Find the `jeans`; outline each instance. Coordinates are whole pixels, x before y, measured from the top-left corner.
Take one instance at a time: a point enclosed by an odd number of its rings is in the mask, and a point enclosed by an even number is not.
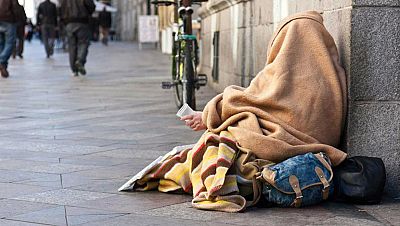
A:
[[[53,54],[54,48],[55,37],[56,33],[55,30],[55,26],[50,24],[45,24],[41,26],[42,38],[45,49],[47,56],[49,56]]]
[[[90,44],[90,29],[88,24],[78,23],[69,23],[66,25],[66,29],[68,40],[69,59],[71,70],[75,73],[77,70],[75,65],[78,62],[83,65],[85,65],[88,53],[88,49]]]
[[[8,61],[12,53],[15,44],[16,36],[16,25],[12,23],[0,21],[0,64],[6,67],[7,67],[8,63]]]

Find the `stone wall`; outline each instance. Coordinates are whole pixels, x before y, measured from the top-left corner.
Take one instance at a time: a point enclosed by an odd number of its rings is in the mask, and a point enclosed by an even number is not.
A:
[[[347,132],[347,148],[352,155],[362,155],[377,156],[383,158],[386,165],[388,178],[387,191],[399,197],[400,187],[400,90],[400,0],[354,0],[351,19],[352,26],[349,83],[349,101],[350,101]]]
[[[209,76],[209,83],[216,90],[220,92],[228,85],[236,85],[247,86],[252,78],[264,67],[266,60],[267,46],[274,30],[281,19],[293,13],[309,10],[315,10],[322,13],[325,25],[334,38],[338,48],[341,62],[345,69],[348,77],[349,103],[347,126],[342,148],[348,151],[349,155],[362,155],[375,156],[383,158],[387,167],[388,179],[386,191],[390,194],[399,196],[400,188],[400,164],[397,159],[400,155],[400,85],[400,0],[380,0],[376,1],[368,0],[211,0],[203,4],[200,13],[202,20],[202,53],[200,70]],[[218,81],[211,79],[214,55],[213,46],[213,37],[215,31],[219,31],[220,40],[219,47],[219,76]]]
[[[264,67],[266,60],[267,46],[273,32],[280,20],[289,15],[294,13],[312,9],[319,11],[323,14],[327,28],[333,35],[338,45],[343,61],[348,63],[350,52],[349,42],[350,38],[350,24],[351,0],[331,1],[329,5],[327,1],[315,0],[221,0],[210,0],[209,3],[204,4],[199,14],[203,17],[202,24],[202,58],[201,71],[210,76],[213,65],[213,47],[212,43],[213,39],[214,31],[219,31],[221,40],[219,50],[220,65],[219,77],[218,81],[211,82],[211,86],[218,91],[222,91],[227,85],[235,84],[247,86],[252,78]],[[224,65],[231,65],[225,68]]]

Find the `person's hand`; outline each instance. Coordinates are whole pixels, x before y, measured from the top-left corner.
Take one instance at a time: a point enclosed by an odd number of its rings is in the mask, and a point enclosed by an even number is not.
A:
[[[190,115],[184,116],[180,119],[183,121],[185,121],[185,124],[193,130],[196,131],[204,130],[207,129],[206,125],[203,123],[202,118],[202,112],[198,111],[194,112],[196,113]]]

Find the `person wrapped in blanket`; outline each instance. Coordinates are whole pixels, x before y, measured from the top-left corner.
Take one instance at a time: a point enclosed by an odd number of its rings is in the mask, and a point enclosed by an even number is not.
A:
[[[253,183],[253,177],[263,167],[283,161],[294,156],[311,152],[324,152],[330,159],[333,165],[338,165],[346,158],[346,154],[337,148],[343,130],[346,111],[346,79],[344,71],[339,62],[338,52],[333,39],[324,26],[322,17],[318,12],[310,11],[291,16],[283,20],[270,41],[265,68],[259,72],[248,87],[229,86],[221,93],[208,102],[204,110],[182,118],[194,130],[206,130],[193,148],[181,152],[164,161],[138,181],[138,190],[148,190],[157,189],[162,192],[168,192],[180,190],[193,195],[192,206],[199,209],[233,212],[241,211],[257,202],[259,194],[257,183]],[[253,199],[246,198],[253,195]]]

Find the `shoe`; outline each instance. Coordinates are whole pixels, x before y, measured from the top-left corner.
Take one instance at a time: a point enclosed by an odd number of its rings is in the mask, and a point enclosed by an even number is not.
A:
[[[83,65],[78,60],[75,64],[75,68],[78,70],[76,71],[80,73],[78,74],[84,75],[82,76],[86,75],[86,71]]]
[[[23,55],[21,54],[18,55],[20,59],[23,59]]]
[[[9,77],[9,73],[6,68],[5,66],[0,64],[0,73],[3,78],[8,78]]]
[[[71,76],[74,77],[78,77],[79,76],[78,72],[73,72]]]

